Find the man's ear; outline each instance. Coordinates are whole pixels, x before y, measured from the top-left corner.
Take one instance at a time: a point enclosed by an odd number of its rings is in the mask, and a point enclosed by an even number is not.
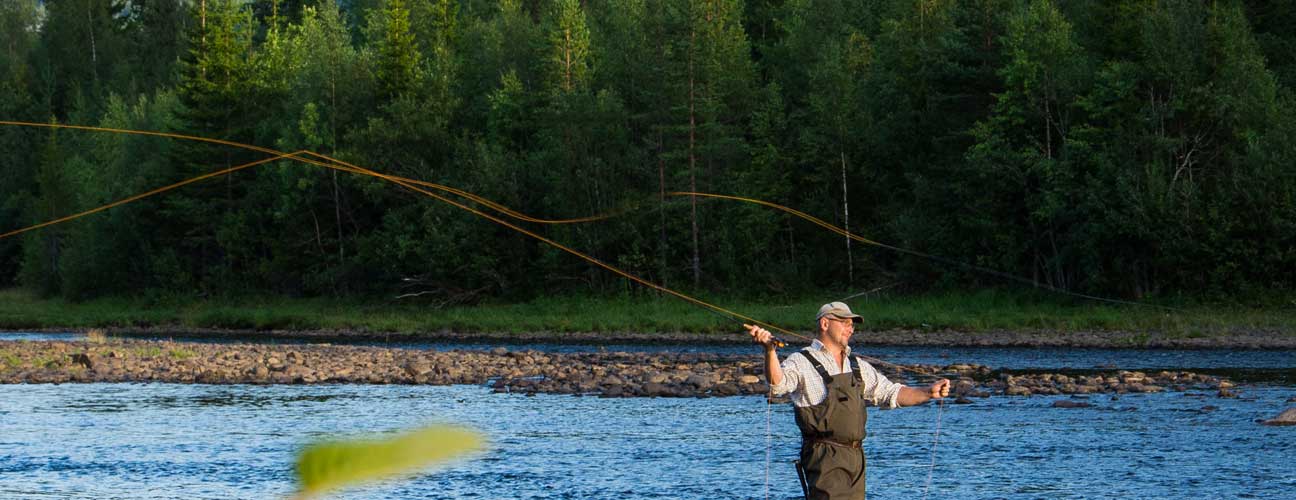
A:
[[[820,317],[818,321],[819,325],[819,331],[822,332],[827,330],[829,321],[828,316]]]

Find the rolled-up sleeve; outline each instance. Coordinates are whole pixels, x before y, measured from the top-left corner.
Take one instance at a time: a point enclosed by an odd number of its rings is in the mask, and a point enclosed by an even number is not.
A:
[[[793,356],[789,356],[788,358],[784,359],[780,365],[783,373],[783,377],[780,383],[771,385],[771,391],[774,396],[781,396],[792,392],[797,389],[800,385],[802,377],[800,369],[797,363],[793,360]]]
[[[902,385],[891,381],[870,364],[862,362],[860,369],[864,387],[863,398],[871,405],[884,409],[890,409],[899,408],[898,395]]]

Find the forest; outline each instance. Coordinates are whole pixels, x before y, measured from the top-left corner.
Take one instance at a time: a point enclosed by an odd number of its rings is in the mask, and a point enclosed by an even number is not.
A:
[[[897,287],[914,291],[1012,285],[988,269],[1043,286],[1124,299],[1291,296],[1296,275],[1296,0],[1115,0],[1096,2],[1037,0],[0,0],[0,120],[168,132],[291,151],[309,150],[381,173],[452,186],[537,218],[611,217],[579,224],[517,224],[652,282],[695,293],[766,296]],[[124,295],[215,297],[253,292],[294,297],[408,296],[448,303],[527,300],[553,294],[640,293],[633,283],[533,238],[380,179],[282,159],[0,241],[0,288],[20,287],[73,301]],[[162,186],[268,157],[264,152],[172,138],[6,124],[0,131],[0,234],[96,207]],[[747,203],[675,194],[701,192],[761,199],[800,210],[871,240],[939,259],[851,241],[786,213]]]

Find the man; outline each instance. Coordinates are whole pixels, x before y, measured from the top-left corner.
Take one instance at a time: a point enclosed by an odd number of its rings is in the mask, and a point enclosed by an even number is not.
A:
[[[780,365],[772,335],[763,328],[745,324],[754,342],[764,346],[766,373],[774,396],[792,393],[796,422],[803,437],[800,459],[811,500],[863,499],[865,495],[865,459],[862,448],[867,418],[865,406],[872,405],[886,409],[923,404],[931,399],[948,396],[950,381],[942,379],[923,389],[916,389],[892,382],[859,357],[850,357],[849,341],[856,323],[863,320],[840,301],[821,306],[817,316],[818,337],[808,348],[790,355]]]

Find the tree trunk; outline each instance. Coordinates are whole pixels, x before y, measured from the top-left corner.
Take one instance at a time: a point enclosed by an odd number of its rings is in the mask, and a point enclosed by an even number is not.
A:
[[[847,167],[844,149],[841,153],[841,178],[843,209],[843,228],[849,232],[849,209],[847,185]],[[852,240],[848,234],[845,238],[848,264],[848,289],[852,288],[854,281],[853,272]]]
[[[98,83],[97,60],[97,49],[95,37],[94,35],[95,29],[93,18],[93,7],[88,6],[86,11],[88,24],[87,26],[89,34],[92,60],[91,66],[92,72],[92,80],[97,88]],[[98,4],[90,4],[94,5]]]
[[[338,171],[331,168],[333,193],[333,199],[335,206],[335,222],[338,238],[337,247],[338,245],[339,265],[342,265],[345,258],[345,249],[341,224],[341,213],[340,190],[338,182]],[[330,129],[331,156],[337,158],[337,142],[336,138],[337,132],[336,117],[337,113],[336,92],[336,75],[333,74],[330,83],[331,112],[330,113]],[[335,67],[330,70],[336,71]]]
[[[563,88],[564,92],[570,93],[573,89],[572,82],[572,66],[570,29],[564,29],[564,79]]]
[[[200,45],[199,49],[200,53],[205,53],[206,49],[206,0],[200,0],[200,30],[201,34],[200,41]],[[205,80],[206,76],[206,64],[200,64],[200,77]]]
[[[659,280],[663,287],[667,286],[666,251],[667,246],[666,227],[665,203],[664,152],[664,135],[659,131],[657,144],[658,152],[657,156],[658,160],[659,180],[659,207],[660,223],[659,246]]]
[[[694,59],[694,52],[696,45],[696,29],[691,29],[688,67],[689,85],[689,144],[690,192],[697,192],[696,181],[696,153],[695,149],[696,143],[695,88]],[[693,285],[695,289],[700,288],[700,276],[701,272],[700,265],[699,230],[697,211],[697,199],[695,195],[691,195],[691,216],[693,253],[692,262]]]

